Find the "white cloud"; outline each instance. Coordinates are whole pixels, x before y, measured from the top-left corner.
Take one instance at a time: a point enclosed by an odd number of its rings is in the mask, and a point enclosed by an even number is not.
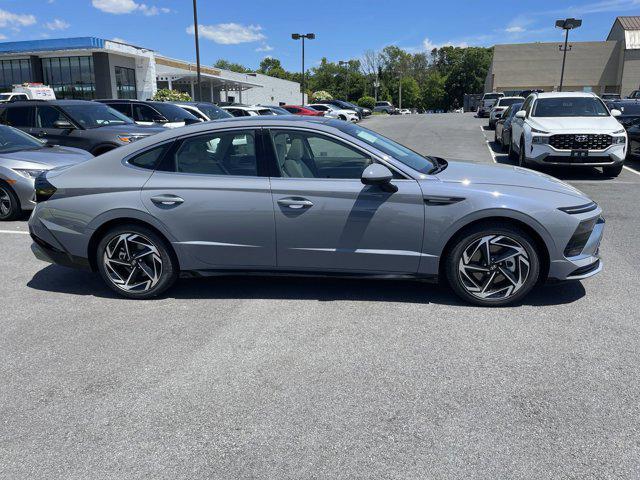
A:
[[[451,41],[444,42],[439,44],[433,42],[428,38],[424,38],[422,45],[425,51],[431,52],[434,49],[438,49],[446,46],[450,46],[462,48],[466,48],[469,46],[467,42],[461,41],[457,42]]]
[[[267,44],[263,44],[263,45],[255,49],[256,52],[269,52],[274,50],[275,49],[271,46]]]
[[[48,29],[53,31],[54,30],[64,30],[70,27],[69,23],[63,20],[55,18],[53,21],[45,23],[44,26]]]
[[[136,12],[140,12],[147,16],[154,16],[163,13],[169,13],[171,10],[165,7],[159,8],[155,6],[142,3],[137,3],[133,0],[92,0],[92,5],[96,8],[106,13],[115,14],[127,14]]]
[[[0,40],[6,40],[7,38],[5,35],[1,34],[0,35]]]
[[[12,27],[14,28],[32,25],[36,23],[36,16],[29,14],[17,14],[0,9],[0,27]]]
[[[266,36],[262,33],[262,27],[258,25],[249,25],[247,26],[235,23],[225,23],[227,24],[207,25],[199,25],[199,35],[205,38],[213,41],[218,44],[231,45],[265,40]],[[186,32],[193,35],[195,30],[193,25],[187,27]]]
[[[508,27],[504,30],[508,33],[520,33],[525,32],[526,29],[524,27],[517,25],[515,25],[513,26]]]

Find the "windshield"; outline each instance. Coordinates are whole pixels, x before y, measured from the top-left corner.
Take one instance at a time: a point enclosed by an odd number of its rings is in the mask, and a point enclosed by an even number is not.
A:
[[[227,112],[218,107],[214,105],[204,104],[198,104],[197,106],[199,110],[203,112],[210,120],[214,120],[226,118],[232,118],[233,116]]]
[[[182,122],[186,120],[193,120],[198,121],[198,118],[189,112],[175,105],[169,103],[159,102],[150,102],[150,105],[157,109],[167,120],[169,122]]]
[[[599,117],[609,116],[609,112],[601,100],[593,97],[562,97],[558,98],[539,98],[536,102],[532,114],[533,117]]]
[[[377,133],[354,124],[350,123],[346,123],[338,127],[344,132],[366,143],[380,151],[392,157],[413,169],[421,173],[428,173],[432,171],[436,165],[433,161],[396,142]]]
[[[8,126],[0,125],[0,153],[5,153],[15,151],[34,149],[38,149],[43,147],[44,143],[29,135],[21,131]]]
[[[522,103],[524,99],[522,98],[503,98],[498,101],[497,105],[502,106],[508,106],[519,103]]]
[[[7,93],[2,93],[4,94],[0,94],[0,100],[9,100],[11,98],[11,94]]]
[[[60,105],[65,112],[69,114],[74,121],[83,127],[89,129],[102,127],[103,126],[114,125],[133,124],[132,120],[114,109],[104,104],[98,103],[87,103],[83,104]]]

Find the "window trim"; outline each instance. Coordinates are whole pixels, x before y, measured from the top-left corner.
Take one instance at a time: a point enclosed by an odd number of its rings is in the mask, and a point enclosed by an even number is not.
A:
[[[265,135],[265,149],[267,149],[267,138],[269,149],[269,171],[275,174],[269,176],[273,178],[280,178],[288,180],[317,180],[340,181],[352,181],[356,180],[360,183],[360,178],[356,179],[332,178],[293,178],[281,176],[278,164],[277,155],[271,132],[273,130],[289,130],[307,133],[309,132],[319,136],[324,136],[336,141],[347,145],[351,148],[356,150],[367,157],[371,158],[374,163],[378,163],[390,169],[394,173],[404,178],[394,178],[393,181],[416,181],[404,172],[375,154],[369,151],[364,149],[358,145],[331,133],[300,127],[274,126],[272,127],[264,127]]]

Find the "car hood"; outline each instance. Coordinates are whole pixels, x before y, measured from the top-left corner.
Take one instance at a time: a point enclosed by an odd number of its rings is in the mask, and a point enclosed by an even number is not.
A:
[[[564,132],[571,133],[608,133],[619,130],[623,128],[619,122],[613,116],[607,116],[603,117],[529,117],[528,122],[533,128],[554,133]]]
[[[125,135],[130,134],[147,135],[151,135],[165,131],[167,129],[163,127],[153,126],[147,126],[135,124],[126,124],[124,125],[106,125],[90,130],[103,132],[106,131],[110,131]]]
[[[86,151],[74,148],[55,146],[40,148],[36,150],[27,150],[4,153],[0,153],[0,160],[4,159],[32,164],[36,166],[48,169],[63,166],[74,165],[93,158],[93,155]]]
[[[585,204],[591,200],[579,190],[568,184],[551,176],[535,171],[515,166],[497,165],[483,165],[461,162],[449,162],[448,167],[435,176],[443,182],[466,183],[477,185],[487,185],[520,187],[534,190],[547,191],[569,195],[585,200]]]

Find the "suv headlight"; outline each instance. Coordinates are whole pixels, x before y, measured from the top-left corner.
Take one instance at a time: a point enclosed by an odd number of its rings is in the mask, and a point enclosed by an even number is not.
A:
[[[532,133],[543,134],[549,134],[549,132],[537,129],[532,127],[531,130]]]
[[[29,169],[12,169],[12,171],[25,178],[31,179],[35,179],[37,176],[46,171],[46,170],[39,169],[41,170]]]
[[[533,136],[532,139],[532,143],[535,144],[548,144],[549,142],[549,137],[537,136]]]
[[[140,139],[145,138],[145,136],[143,135],[120,135],[117,137],[121,142],[126,143],[132,143]]]

